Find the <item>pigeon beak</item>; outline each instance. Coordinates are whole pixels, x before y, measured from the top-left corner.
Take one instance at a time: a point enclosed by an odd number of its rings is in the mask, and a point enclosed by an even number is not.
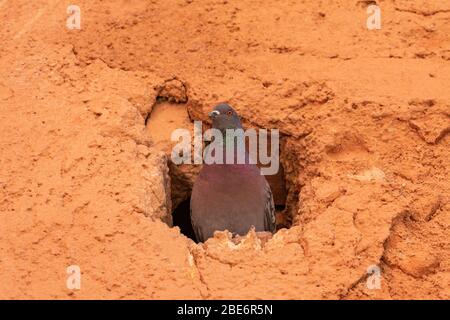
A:
[[[212,119],[213,119],[220,114],[220,112],[216,110],[213,111],[208,114],[208,116]]]

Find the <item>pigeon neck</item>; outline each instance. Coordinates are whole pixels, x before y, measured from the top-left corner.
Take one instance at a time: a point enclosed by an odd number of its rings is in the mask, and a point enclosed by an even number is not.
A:
[[[227,134],[223,132],[223,145],[226,146],[232,146],[235,142],[236,138],[232,135],[227,135]]]
[[[227,135],[227,129],[220,129],[220,130],[222,134],[222,140],[224,145],[231,145],[234,143],[236,143],[237,137],[235,134],[231,134],[230,131]],[[232,130],[242,130],[242,128],[239,124],[239,126],[236,126],[236,128],[230,128],[232,132]]]

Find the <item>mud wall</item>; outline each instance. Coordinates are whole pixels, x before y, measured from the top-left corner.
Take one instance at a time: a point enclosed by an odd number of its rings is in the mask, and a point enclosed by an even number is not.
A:
[[[443,1],[377,1],[382,10],[382,29],[366,30],[368,1],[208,1],[167,0],[163,1],[77,1],[81,11],[81,30],[67,30],[66,1],[26,1],[0,2],[0,125],[0,298],[292,298],[359,299],[450,298],[450,171],[449,167],[450,97],[450,5]],[[225,232],[198,246],[171,226],[172,182],[163,136],[163,125],[151,118],[160,98],[176,104],[185,115],[180,121],[207,120],[206,114],[217,101],[229,101],[243,117],[245,126],[279,128],[284,137],[283,156],[287,184],[298,191],[287,199],[296,203],[291,229],[282,229],[264,245],[251,233],[238,245],[231,242]],[[81,290],[68,290],[66,267],[79,265],[82,275]],[[381,267],[381,289],[371,290],[366,287],[367,268],[374,265]],[[190,167],[183,172],[187,187],[198,169]],[[164,85],[176,77],[182,84],[183,91]]]

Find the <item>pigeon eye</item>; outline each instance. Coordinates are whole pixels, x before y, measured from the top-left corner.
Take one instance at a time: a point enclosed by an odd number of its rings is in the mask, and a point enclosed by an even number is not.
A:
[[[232,115],[232,111],[230,109],[228,112],[227,110],[227,115],[230,116]]]

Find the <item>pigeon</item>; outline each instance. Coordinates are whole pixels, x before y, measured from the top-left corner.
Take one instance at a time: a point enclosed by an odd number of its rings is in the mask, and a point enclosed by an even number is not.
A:
[[[223,164],[215,163],[210,164],[204,163],[194,183],[191,196],[190,207],[191,222],[197,242],[203,242],[212,237],[215,231],[221,231],[228,230],[234,236],[244,236],[253,226],[256,232],[263,231],[274,233],[276,228],[274,200],[270,186],[258,167],[250,162],[248,152],[245,149],[245,163],[235,162],[228,164],[224,160]],[[225,103],[220,103],[208,114],[212,121],[212,128],[220,130],[223,135],[223,145],[224,151],[229,140],[226,135],[228,129],[242,129],[239,116],[231,106]],[[235,159],[238,151],[234,148]]]

